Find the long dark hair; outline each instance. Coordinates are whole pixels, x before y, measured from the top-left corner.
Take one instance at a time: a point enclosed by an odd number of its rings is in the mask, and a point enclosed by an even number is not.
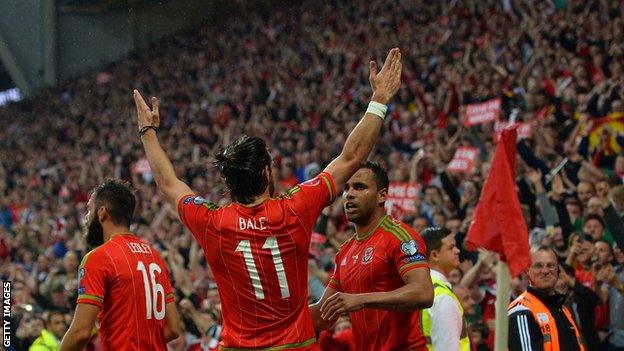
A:
[[[243,204],[248,204],[253,202],[254,198],[263,193],[269,185],[269,177],[264,175],[264,168],[271,165],[271,158],[264,140],[257,137],[249,137],[245,135],[230,144],[224,149],[216,155],[215,165],[219,170],[226,183],[226,185],[233,200]]]

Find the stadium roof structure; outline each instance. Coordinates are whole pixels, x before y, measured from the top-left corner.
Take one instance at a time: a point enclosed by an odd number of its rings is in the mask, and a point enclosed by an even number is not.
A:
[[[160,1],[154,0],[59,0],[57,3],[60,11],[67,12],[97,13],[103,13],[109,11],[135,6],[140,3],[152,2],[153,3],[157,3]]]
[[[29,95],[32,91],[47,86],[52,86],[118,60],[133,51],[147,46],[163,37],[173,35],[188,28],[217,19],[220,13],[230,12],[237,7],[252,4],[247,0],[233,0],[224,2],[215,0],[59,0],[24,1],[18,0],[0,0],[0,93],[17,87],[22,95]]]

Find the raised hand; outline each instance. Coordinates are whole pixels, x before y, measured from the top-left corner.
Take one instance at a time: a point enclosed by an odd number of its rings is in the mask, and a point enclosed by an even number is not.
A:
[[[540,170],[535,168],[529,168],[531,169],[527,172],[527,176],[531,183],[536,184],[539,182],[541,182],[542,176],[542,174]]]
[[[134,101],[137,109],[138,125],[139,130],[144,127],[148,126],[152,126],[158,128],[160,123],[159,112],[159,100],[155,97],[151,97],[152,109],[148,106],[138,90],[135,89],[133,92]]]
[[[373,92],[372,100],[380,103],[385,104],[394,96],[400,87],[401,79],[401,73],[402,67],[400,50],[397,48],[392,48],[388,54],[383,66],[378,73],[378,67],[375,61],[370,61],[370,74],[369,79]]]
[[[555,200],[560,200],[565,192],[565,190],[562,179],[561,179],[560,175],[555,175],[552,179],[552,188],[551,193],[550,193]]]
[[[482,262],[484,266],[486,266],[490,268],[493,266],[496,259],[496,253],[485,249],[479,248],[478,251],[478,260]]]
[[[602,283],[609,283],[613,281],[616,276],[615,277],[615,272],[612,265],[605,265],[601,267],[598,268],[596,273],[595,271],[596,277],[596,281]]]

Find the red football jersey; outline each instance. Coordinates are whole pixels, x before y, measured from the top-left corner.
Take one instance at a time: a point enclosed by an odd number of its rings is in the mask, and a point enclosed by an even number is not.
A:
[[[98,317],[99,331],[103,350],[168,350],[164,332],[165,326],[165,304],[173,301],[174,297],[166,265],[157,251],[133,234],[123,234],[114,236],[107,242],[85,255],[79,269],[79,293],[77,302],[96,305],[101,309]]]
[[[408,226],[386,215],[371,234],[361,240],[351,239],[344,244],[336,256],[336,269],[328,285],[336,290],[352,294],[391,291],[406,285],[401,277],[411,270],[418,268],[428,268],[425,245],[420,235]],[[421,330],[419,311],[408,313],[366,308],[350,314],[356,349],[357,351],[426,350],[426,342]]]
[[[221,300],[223,323],[222,339],[219,345],[220,350],[231,350],[239,348],[258,348],[278,347],[282,350],[306,350],[311,348],[316,340],[308,305],[308,255],[312,229],[322,209],[334,200],[336,193],[331,176],[327,173],[321,173],[318,177],[296,186],[280,197],[268,200],[254,207],[245,207],[236,203],[220,208],[200,197],[193,195],[183,197],[178,204],[179,215],[184,224],[188,227],[201,246],[215,278]]]

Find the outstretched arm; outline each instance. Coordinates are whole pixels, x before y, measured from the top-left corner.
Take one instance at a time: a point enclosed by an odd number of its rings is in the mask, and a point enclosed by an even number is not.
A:
[[[138,125],[144,149],[155,180],[159,189],[164,195],[166,200],[176,208],[179,201],[184,195],[192,194],[194,192],[183,182],[177,178],[172,164],[160,144],[156,134],[156,130],[159,126],[159,100],[153,96],[151,100],[152,104],[151,110],[139,92],[135,89],[133,93],[134,99],[136,105],[138,118]]]
[[[387,103],[397,91],[400,85],[402,64],[401,59],[401,54],[398,48],[393,48],[388,55],[380,72],[377,71],[377,65],[374,61],[370,61],[370,74],[369,78],[373,91],[369,109],[350,134],[345,142],[341,154],[326,167],[325,172],[330,173],[337,189],[341,189],[344,184],[357,170],[361,164],[366,160],[376,141],[385,116]]]
[[[324,295],[319,304],[321,304],[320,310],[322,320],[327,321],[335,321],[342,313],[359,311],[364,308],[369,308],[386,310],[407,312],[431,307],[434,296],[433,287],[430,276],[429,268],[424,267],[411,270],[405,274],[403,278],[405,285],[392,291],[384,292],[376,292],[357,294],[349,294],[342,292],[337,292],[328,297]]]

